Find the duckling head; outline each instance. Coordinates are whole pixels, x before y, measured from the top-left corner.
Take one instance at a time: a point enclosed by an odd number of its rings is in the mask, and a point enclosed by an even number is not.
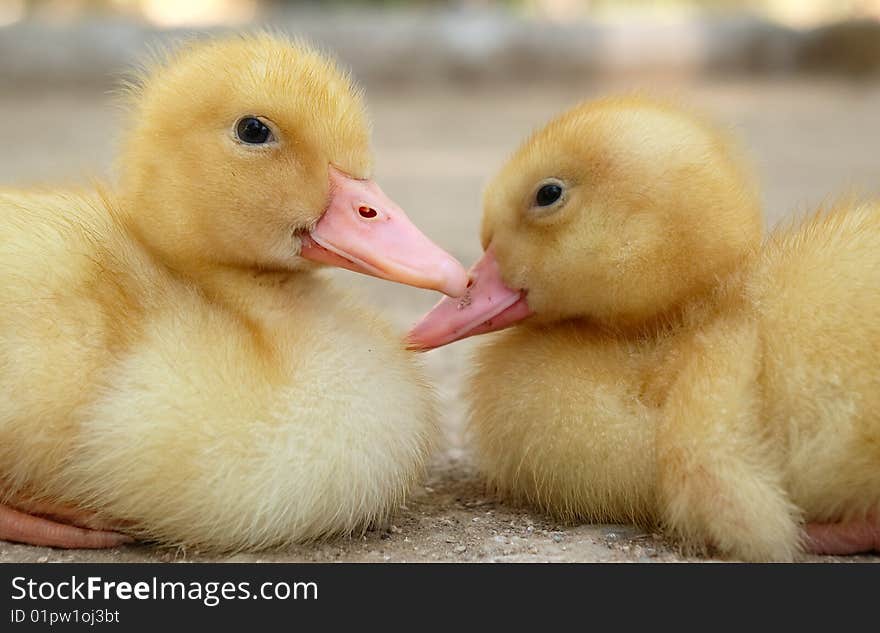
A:
[[[652,321],[710,287],[721,276],[732,271],[760,241],[763,228],[758,192],[732,140],[697,116],[666,103],[639,96],[625,96],[586,103],[556,118],[524,143],[486,188],[481,236],[485,256],[471,269],[469,290],[461,299],[441,301],[410,333],[411,348],[429,349],[472,335],[500,329],[525,319],[536,324],[578,318],[614,327],[632,326]]]
[[[139,237],[174,266],[185,269],[218,266],[252,269],[290,271],[313,268],[316,261],[455,295],[463,294],[468,279],[461,265],[424,236],[370,178],[372,158],[369,127],[361,93],[335,63],[304,44],[268,34],[192,43],[154,65],[132,91],[132,124],[123,140],[119,164],[121,195]]]

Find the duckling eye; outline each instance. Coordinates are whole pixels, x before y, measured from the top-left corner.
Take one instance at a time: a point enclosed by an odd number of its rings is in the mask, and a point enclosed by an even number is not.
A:
[[[244,117],[236,124],[236,137],[243,143],[255,145],[264,144],[275,140],[270,128],[259,119],[255,117]]]
[[[546,207],[551,205],[558,201],[561,197],[563,192],[563,187],[559,184],[554,182],[543,185],[538,190],[535,197],[535,203],[540,207]]]

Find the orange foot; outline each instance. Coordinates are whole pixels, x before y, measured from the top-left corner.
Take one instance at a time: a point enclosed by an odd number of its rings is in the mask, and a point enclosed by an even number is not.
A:
[[[0,540],[11,541],[33,545],[72,549],[96,549],[113,547],[134,541],[131,537],[109,530],[107,526],[98,524],[93,515],[70,507],[39,502],[25,501],[18,502],[17,498],[14,502],[18,509],[0,503]]]
[[[880,520],[876,517],[868,517],[867,519],[838,523],[813,523],[807,525],[807,551],[816,554],[839,555],[848,555],[875,551],[880,552]]]

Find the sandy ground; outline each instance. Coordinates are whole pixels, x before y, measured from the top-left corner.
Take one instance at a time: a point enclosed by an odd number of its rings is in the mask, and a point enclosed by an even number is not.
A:
[[[539,86],[512,85],[449,89],[439,87],[383,89],[367,87],[374,120],[378,178],[384,188],[429,235],[468,265],[481,252],[477,237],[480,193],[485,182],[527,133],[557,111],[588,97],[622,89],[641,88],[678,96],[708,110],[737,129],[750,148],[763,181],[769,223],[811,208],[838,192],[880,193],[880,160],[876,152],[880,134],[880,85],[800,80],[693,82],[684,77],[660,82]],[[359,537],[278,552],[218,559],[194,552],[159,550],[144,545],[105,551],[62,551],[0,543],[0,562],[47,561],[168,561],[173,560],[296,561],[686,561],[662,537],[627,526],[598,525],[562,526],[528,510],[513,508],[486,495],[463,439],[463,406],[459,398],[460,378],[474,343],[467,341],[426,355],[425,363],[442,401],[445,446],[435,457],[425,482],[385,528]],[[17,92],[0,89],[0,120],[4,121],[0,153],[0,185],[77,180],[107,173],[118,123],[111,96],[91,93]],[[342,272],[339,282],[356,288],[403,330],[435,302],[435,295]],[[880,561],[880,556],[851,559]]]

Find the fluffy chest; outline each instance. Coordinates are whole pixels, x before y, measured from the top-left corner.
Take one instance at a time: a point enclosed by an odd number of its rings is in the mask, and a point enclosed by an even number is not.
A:
[[[625,348],[601,337],[584,334],[576,328],[567,326],[544,330],[526,329],[502,335],[478,352],[478,367],[470,382],[471,427],[476,437],[483,467],[499,487],[550,508],[567,508],[575,515],[599,519],[636,520],[649,515],[653,504],[654,468],[654,440],[658,409],[644,401],[642,363],[636,350]]]

